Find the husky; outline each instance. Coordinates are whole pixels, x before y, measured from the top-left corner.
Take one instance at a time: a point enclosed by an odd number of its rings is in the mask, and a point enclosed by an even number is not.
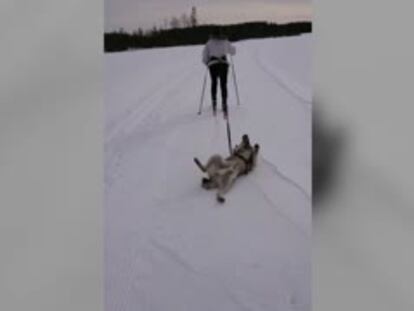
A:
[[[260,148],[258,144],[252,145],[250,144],[250,140],[247,134],[242,136],[242,140],[240,144],[236,145],[229,157],[225,158],[217,154],[211,156],[204,166],[196,157],[194,161],[201,171],[207,174],[208,177],[203,177],[201,185],[205,190],[217,189],[216,197],[218,202],[222,203],[226,202],[224,196],[234,183],[239,176],[246,175],[254,169],[256,165],[257,157]]]

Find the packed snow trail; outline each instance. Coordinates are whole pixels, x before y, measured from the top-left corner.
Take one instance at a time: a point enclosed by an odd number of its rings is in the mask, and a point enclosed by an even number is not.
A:
[[[238,52],[234,59],[242,106],[237,106],[231,73],[229,76],[229,106],[233,144],[239,143],[242,134],[247,133],[253,142],[261,145],[260,156],[256,170],[238,180],[228,194],[224,206],[216,202],[215,193],[200,188],[201,173],[192,160],[195,156],[204,162],[212,153],[228,154],[226,126],[220,111],[215,119],[212,115],[208,82],[202,116],[197,114],[205,68],[200,63],[202,46],[156,49],[110,54],[106,55],[105,109],[106,115],[105,138],[105,294],[107,311],[145,310],[162,311],[204,310],[225,311],[240,310],[269,311],[310,310],[310,254],[311,204],[310,197],[311,151],[310,35],[291,38],[243,41],[236,44]]]

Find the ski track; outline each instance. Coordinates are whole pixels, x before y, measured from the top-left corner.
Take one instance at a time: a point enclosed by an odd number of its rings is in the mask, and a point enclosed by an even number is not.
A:
[[[251,182],[263,195],[264,198],[267,203],[275,209],[277,213],[295,227],[296,230],[301,234],[306,237],[309,237],[309,234],[306,232],[288,216],[283,213],[279,208],[276,203],[272,200],[265,190],[258,185],[256,180],[252,181],[254,182]]]
[[[168,104],[168,95],[178,89],[183,83],[194,75],[193,70],[184,75],[184,78],[176,80],[177,79],[169,79],[170,81],[166,86],[161,84],[158,85],[152,90],[147,94],[139,98],[136,102],[141,104],[139,105],[133,105],[137,107],[135,108],[132,107],[128,108],[128,115],[123,118],[122,120],[118,121],[118,125],[111,133],[107,134],[107,143],[110,144],[113,139],[122,134],[122,131],[129,128],[133,128],[143,124],[151,115],[154,111],[160,111],[164,105]],[[165,93],[159,92],[162,87],[167,90]],[[154,97],[158,97],[155,101],[158,103],[156,104],[153,103]]]
[[[268,160],[262,155],[260,155],[260,157],[264,163],[266,163],[275,173],[278,176],[282,179],[290,184],[294,187],[301,192],[306,199],[307,201],[311,202],[311,197],[305,189],[291,178],[290,178],[285,174],[283,174],[277,166]]]
[[[204,274],[198,271],[189,263],[184,259],[182,257],[177,251],[168,247],[153,239],[150,242],[154,247],[162,253],[173,262],[177,265],[181,267],[197,278],[202,278],[213,284],[215,286],[219,287],[226,295],[231,302],[235,304],[235,306],[242,310],[249,311],[258,310],[260,309],[252,309],[246,306],[246,304],[244,303],[230,290],[228,288],[221,280],[214,279],[209,275]]]
[[[156,311],[185,311],[173,305],[165,309],[150,290],[161,287],[168,288],[170,281],[167,276],[157,274],[158,269],[165,272],[175,270],[181,273],[181,282],[185,291],[194,292],[204,306],[196,310],[237,311],[306,310],[310,297],[305,295],[292,304],[288,296],[277,302],[264,294],[269,288],[253,288],[247,283],[241,283],[235,287],[235,275],[230,271],[223,275],[211,272],[214,268],[202,267],[195,261],[198,255],[186,243],[201,243],[204,222],[219,222],[240,217],[237,204],[244,194],[237,189],[249,186],[249,195],[264,203],[259,213],[268,214],[268,219],[277,219],[290,234],[291,243],[300,245],[310,243],[310,224],[298,216],[302,208],[304,217],[310,216],[311,195],[304,188],[264,154],[259,155],[258,167],[267,168],[266,181],[274,180],[288,190],[286,195],[295,196],[295,201],[288,197],[275,200],[271,185],[264,185],[261,179],[262,175],[257,172],[240,180],[229,193],[227,202],[224,206],[215,202],[214,193],[205,191],[199,187],[200,173],[190,161],[194,155],[204,160],[213,153],[227,154],[226,128],[221,113],[213,120],[209,98],[209,85],[207,85],[202,116],[197,115],[203,69],[192,60],[188,64],[180,65],[182,72],[178,77],[175,73],[160,74],[160,81],[141,94],[136,94],[137,102],[129,104],[116,120],[106,121],[110,125],[105,142],[105,298],[107,311],[149,310]],[[252,48],[248,42],[246,48],[250,66],[256,66],[256,72],[262,73],[260,79],[273,82],[272,92],[277,96],[281,92],[289,95],[294,103],[306,108],[301,113],[310,113],[311,102],[288,85],[288,81],[275,74],[278,69],[265,67],[258,47]],[[233,124],[233,144],[238,143],[241,123],[250,117],[246,112],[250,109],[241,98],[241,106],[236,106],[230,71],[229,80],[230,112]],[[166,299],[182,304],[189,299],[177,283],[172,296],[165,294]],[[250,274],[253,270],[240,259],[234,256],[236,266]],[[262,257],[255,259],[255,265],[271,269],[266,258]],[[311,285],[306,283],[295,283],[295,288],[301,292]],[[287,287],[274,289],[281,298],[289,291]],[[182,236],[191,226],[195,226],[194,237]],[[238,81],[244,83],[242,69],[237,69]],[[282,284],[281,280],[264,280],[264,284]],[[288,205],[281,209],[279,204],[293,204],[289,202],[297,202],[291,212]],[[308,258],[292,258],[294,262],[308,262]],[[249,213],[257,207],[250,206],[242,213]],[[260,235],[261,227],[250,228]],[[199,228],[192,222],[201,220]],[[296,297],[296,293],[290,293],[289,297]],[[177,178],[186,182],[174,182]],[[283,240],[274,244],[284,244]],[[140,52],[134,52],[138,58]],[[174,273],[173,280],[178,277]],[[224,241],[231,240],[229,236]],[[235,248],[235,254],[240,251]],[[303,252],[304,256],[311,256]]]
[[[284,90],[289,94],[298,100],[296,101],[300,103],[306,107],[304,108],[311,109],[311,100],[307,98],[292,88],[289,84],[289,83],[284,80],[281,75],[275,72],[268,69],[263,62],[261,57],[259,55],[259,51],[261,50],[256,50],[254,54],[254,59],[256,63],[261,69],[264,73],[265,73]]]

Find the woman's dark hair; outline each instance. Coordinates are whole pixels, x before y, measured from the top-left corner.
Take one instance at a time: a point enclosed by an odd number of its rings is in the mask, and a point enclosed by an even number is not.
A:
[[[211,32],[210,37],[214,39],[227,39],[227,37],[223,31],[220,27],[216,27],[214,28],[213,28]]]

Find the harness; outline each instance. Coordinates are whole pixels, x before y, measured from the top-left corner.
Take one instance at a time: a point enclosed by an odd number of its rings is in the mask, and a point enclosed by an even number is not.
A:
[[[210,57],[208,62],[207,65],[210,66],[216,64],[221,64],[219,63],[228,64],[227,58],[225,55],[221,57],[216,57],[214,56]]]
[[[248,159],[247,159],[240,154],[241,153],[235,152],[234,155],[240,159],[245,163],[245,170],[241,173],[246,174],[249,172],[250,167],[252,163],[252,161],[251,157]]]

